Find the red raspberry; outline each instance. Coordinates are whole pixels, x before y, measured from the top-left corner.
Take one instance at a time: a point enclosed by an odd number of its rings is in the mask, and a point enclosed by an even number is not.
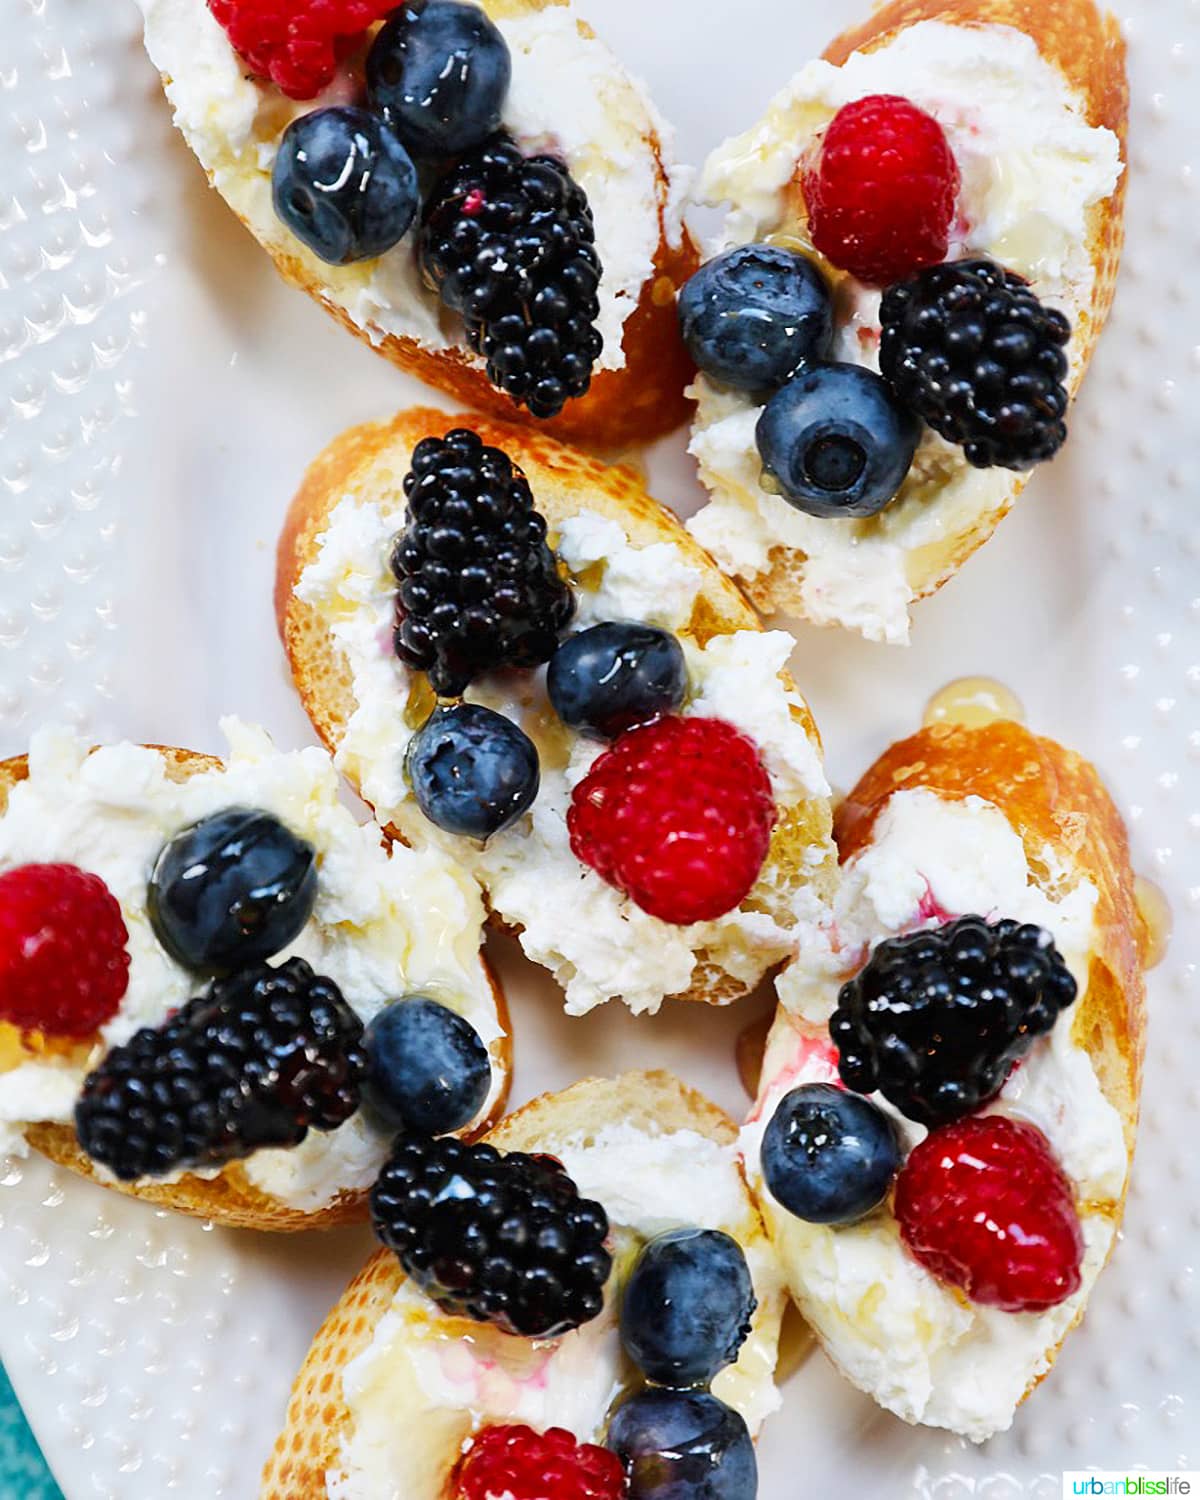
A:
[[[958,167],[942,127],[933,117],[902,97],[874,94],[844,106],[832,120],[814,157],[804,168],[802,180],[813,244],[831,263],[870,285],[888,286],[946,258],[960,180]]]
[[[961,1288],[972,1301],[1011,1312],[1037,1312],[1059,1304],[1079,1289],[1083,1239],[1071,1188],[1042,1133],[1032,1126],[998,1115],[970,1117],[934,1131],[912,1151],[897,1180],[894,1205],[903,1240],[918,1261],[937,1277]]]
[[[561,1428],[551,1428],[541,1436],[527,1426],[503,1425],[485,1428],[477,1435],[459,1471],[456,1500],[621,1500],[627,1491],[622,1465],[613,1453],[591,1444],[577,1444],[572,1434]]]
[[[576,856],[654,917],[680,926],[716,918],[737,907],[753,886],[765,860],[776,815],[769,777],[755,744],[733,726],[717,719],[669,717],[643,725],[621,735],[598,759],[574,791],[568,817],[571,846]]]
[[[337,64],[373,24],[396,8],[396,0],[209,0],[210,10],[249,69],[256,75],[274,82],[285,95],[298,100],[313,99],[334,80]]]
[[[37,1031],[53,1037],[85,1038],[115,1014],[128,986],[130,960],[126,947],[128,935],[119,905],[100,878],[68,864],[30,864],[0,875],[0,1019],[26,1031]]]

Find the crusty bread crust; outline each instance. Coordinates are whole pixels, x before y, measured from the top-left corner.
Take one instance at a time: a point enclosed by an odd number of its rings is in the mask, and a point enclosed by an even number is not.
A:
[[[326,1228],[366,1219],[366,1193],[341,1193],[332,1203],[314,1213],[297,1210],[254,1187],[239,1164],[231,1163],[213,1180],[187,1174],[174,1184],[128,1184],[100,1174],[79,1144],[72,1126],[55,1122],[40,1122],[27,1125],[24,1134],[31,1145],[52,1161],[106,1187],[143,1201],[228,1227],[284,1232]],[[506,999],[496,977],[481,952],[480,960],[492,990],[504,1036],[493,1054],[493,1065],[503,1069],[504,1084],[492,1110],[471,1134],[471,1139],[487,1131],[503,1114],[511,1081],[512,1045]],[[221,767],[219,758],[183,749],[153,745],[166,762],[169,779],[179,781]],[[0,762],[0,818],[6,809],[10,788],[29,776],[26,756]]]
[[[284,1426],[264,1471],[260,1500],[326,1500],[326,1473],[338,1464],[342,1436],[352,1420],[342,1396],[342,1369],[367,1348],[378,1324],[405,1278],[393,1253],[380,1249],[355,1278],[319,1330],[294,1385]],[[586,1079],[557,1094],[545,1094],[508,1116],[488,1139],[502,1150],[546,1150],[556,1138],[583,1133],[619,1121],[662,1131],[692,1130],[725,1145],[737,1140],[736,1124],[702,1095],[682,1084],[667,1072],[628,1073],[615,1079]]]
[[[1025,32],[1035,41],[1044,59],[1059,70],[1084,102],[1089,124],[1109,128],[1120,140],[1122,162],[1126,164],[1129,101],[1125,44],[1116,18],[1099,10],[1094,0],[890,0],[860,25],[843,33],[825,50],[825,59],[839,66],[855,51],[873,51],[885,45],[900,31],[925,20],[964,26],[1007,25]],[[1081,356],[1074,368],[1070,394],[1077,392],[1112,306],[1123,244],[1127,169],[1112,196],[1089,209],[1086,247],[1096,274],[1090,306],[1076,321],[1073,340]],[[908,552],[905,566],[915,601],[935,593],[986,542],[1021,493],[1030,476],[1014,473],[999,504],[936,542]],[[778,545],[772,549],[768,568],[743,583],[753,601],[761,610],[803,613],[801,585],[807,560],[804,554]]]
[[[998,808],[1023,840],[1035,883],[1057,897],[1087,878],[1097,887],[1096,934],[1086,993],[1072,1011],[1072,1040],[1089,1054],[1104,1095],[1121,1117],[1128,1158],[1132,1161],[1137,1125],[1144,1046],[1145,993],[1142,957],[1147,936],[1136,904],[1127,833],[1120,815],[1095,768],[1079,755],[1012,722],[998,721],[982,727],[936,724],[891,747],[865,774],[835,815],[835,834],[843,863],[869,845],[876,821],[895,792],[924,788],[952,801],[977,796]],[[1129,1175],[1119,1200],[1087,1205],[1120,1225]],[[804,1268],[784,1265],[798,1301],[803,1305]],[[1045,1378],[1062,1348],[1063,1339],[1048,1353],[1046,1369],[1028,1386],[1024,1398]],[[1054,851],[1054,869],[1046,866],[1046,847]],[[1083,1307],[1071,1327],[1083,1319]]]
[[[399,479],[407,472],[412,450],[422,438],[464,425],[477,431],[486,443],[503,448],[524,471],[551,531],[583,506],[618,522],[637,546],[669,540],[701,574],[702,582],[693,617],[682,633],[703,644],[717,634],[762,629],[760,620],[741,593],[669,511],[650,496],[638,474],[624,465],[607,465],[536,432],[470,415],[450,416],[436,409],[414,408],[402,412],[389,423],[365,424],[343,433],[313,462],[289,508],[278,546],[275,591],[276,621],[301,700],[319,736],[333,753],[356,706],[350,668],[318,611],[297,597],[296,588],[303,570],[314,560],[334,507],[366,483],[379,468]],[[776,833],[770,858],[784,887],[810,879],[823,894],[831,893],[834,874],[828,807],[824,799],[803,804]],[[679,998],[723,1004],[745,993],[745,985],[725,973],[716,962],[701,953],[690,989]],[[815,844],[830,849],[831,857],[821,870],[805,866],[805,851]],[[815,722],[806,708],[801,722],[815,746],[821,745]]]
[[[357,325],[342,304],[324,291],[310,264],[297,254],[289,254],[284,243],[264,246],[282,278],[308,294],[350,332],[406,372],[472,406],[502,419],[530,424],[557,437],[599,449],[614,449],[654,439],[686,422],[691,408],[684,394],[695,371],[680,338],[674,296],[699,265],[698,251],[685,229],[678,245],[670,241],[663,206],[670,198],[663,143],[655,134],[645,137],[658,165],[659,240],[651,272],[623,329],[624,367],[597,372],[587,395],[570,402],[557,418],[541,423],[491,384],[483,370],[465,348],[430,350],[412,339]],[[497,19],[533,14],[567,0],[485,0],[484,8]],[[237,215],[253,235],[253,228],[242,214]]]

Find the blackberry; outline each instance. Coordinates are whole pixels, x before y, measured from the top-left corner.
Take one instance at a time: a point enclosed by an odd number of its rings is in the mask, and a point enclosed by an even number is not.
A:
[[[999,1092],[1016,1061],[1028,1052],[1035,1038],[1051,1031],[1060,1011],[1074,1003],[1078,987],[1047,931],[1007,919],[991,925],[982,917],[968,914],[939,929],[921,931],[880,943],[859,975],[843,986],[828,1029],[838,1049],[840,1075],[847,1087],[864,1095],[879,1091],[908,1118],[932,1128],[972,1113]]]
[[[332,1131],[357,1111],[367,1064],[362,1023],[331,980],[318,976],[303,959],[294,958],[275,968],[262,964],[214,981],[207,993],[188,1002],[164,1027],[140,1029],[128,1043],[113,1048],[86,1080],[74,1114],[78,1138],[85,1152],[124,1181],[165,1174],[178,1168],[219,1166],[265,1147],[292,1147],[304,1140],[309,1128]]]
[[[594,247],[593,220],[587,197],[560,160],[544,154],[528,158],[501,132],[464,157],[434,186],[426,201],[420,240],[420,259],[425,276],[447,306],[464,318],[469,345],[486,359],[488,379],[539,418],[554,417],[569,399],[585,395],[604,342],[596,326],[601,265]]]
[[[497,1325],[505,1331],[523,1337],[552,1338],[581,1325],[599,1314],[613,1259],[604,1247],[610,1225],[602,1205],[579,1197],[578,1190],[559,1162],[550,1156],[500,1152],[486,1143],[468,1146],[451,1137],[400,1139],[371,1192],[371,1215],[377,1235],[397,1255],[406,1273],[447,1313]]]
[[[434,690],[441,696],[456,697],[481,673],[500,666],[533,667],[548,660],[574,611],[574,598],[546,541],[546,521],[536,509],[527,479],[500,449],[485,446],[476,432],[462,429],[418,443],[404,484],[408,505],[405,527],[394,543],[391,568],[400,585],[394,638],[397,655],[412,669],[427,671]]]
[[[1025,470],[1053,456],[1065,441],[1068,395],[1064,382],[1069,368],[1065,350],[1071,335],[1070,323],[1060,311],[1045,307],[1023,279],[991,261],[981,259],[936,265],[887,290],[881,304],[880,369],[898,397],[947,441],[962,446],[971,465]]]

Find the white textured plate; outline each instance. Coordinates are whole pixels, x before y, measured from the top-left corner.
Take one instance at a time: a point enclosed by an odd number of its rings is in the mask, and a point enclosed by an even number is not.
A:
[[[1200,450],[1194,415],[1200,360],[1196,266],[1200,251],[1200,9],[1195,0],[1125,0],[1134,98],[1129,247],[1118,301],[1061,461],[1037,478],[999,535],[938,598],[924,606],[908,653],[802,629],[796,663],[826,736],[833,780],[845,787],[887,741],[915,727],[925,698],[952,677],[981,671],[1004,679],[1024,698],[1033,725],[1089,751],[1108,774],[1131,824],[1139,866],[1168,888],[1180,928],[1168,963],[1153,976],[1145,1116],[1123,1245],[1050,1381],[1019,1414],[1013,1431],[982,1448],[904,1427],[849,1390],[814,1353],[787,1386],[787,1409],[762,1442],[763,1500],[806,1494],[1002,1499],[1057,1496],[1064,1467],[1200,1467],[1200,1152],[1200,998],[1196,985],[1200,891]],[[282,284],[217,199],[172,128],[127,0],[5,0],[0,88],[0,754],[19,752],[38,723],[65,720],[98,737],[126,735],[219,750],[215,720],[227,710],[263,720],[285,744],[309,738],[287,683],[269,609],[272,545],[285,502],[305,463],[340,427],[409,402],[418,390]],[[362,1233],[283,1240],[224,1232],[164,1216],[31,1160],[0,1172],[0,1350],[69,1500],[250,1500],[309,1336],[367,1247]],[[694,0],[591,0],[594,23],[651,83],[690,161],[758,115],[765,97],[827,40],[834,7],[803,0],[744,0],[697,25]],[[588,1071],[661,1060],[740,1110],[732,1041],[754,1009],[636,1023],[618,1013],[567,1023],[548,988],[506,952],[517,1027],[517,1100]],[[697,499],[680,441],[670,441],[651,457],[657,493],[686,512]]]

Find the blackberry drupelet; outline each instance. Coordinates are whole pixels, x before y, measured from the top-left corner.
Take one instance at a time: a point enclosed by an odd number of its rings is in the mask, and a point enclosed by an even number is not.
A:
[[[880,942],[862,971],[842,988],[829,1032],[839,1052],[839,1071],[846,1086],[864,1095],[879,1091],[908,1118],[932,1128],[972,1113],[1000,1091],[1016,1061],[1028,1052],[1035,1038],[1051,1031],[1060,1011],[1074,1003],[1078,987],[1046,930],[1007,919],[991,925],[981,916],[967,915],[939,928]]]
[[[427,438],[417,445],[404,487],[408,502],[406,525],[394,544],[392,570],[399,583],[395,644],[397,655],[412,669],[427,671],[434,690],[441,696],[456,697],[480,674],[500,666],[531,668],[548,660],[574,611],[573,593],[558,572],[556,558],[546,542],[546,521],[537,510],[526,477],[501,450],[484,445],[476,432],[456,428],[443,439]]]
[[[604,342],[596,326],[601,266],[595,249],[592,214],[586,196],[562,162],[551,156],[524,157],[512,140],[500,132],[461,160],[436,184],[426,200],[419,252],[424,273],[445,304],[464,318],[469,345],[486,359],[488,378],[539,419],[556,416],[569,399],[585,395]]]
[[[1044,306],[1025,281],[992,261],[979,259],[936,265],[886,291],[881,306],[880,369],[898,397],[945,439],[962,446],[970,464],[982,468],[997,466],[1023,471],[1053,456],[1065,441],[1068,395],[1064,382],[1069,369],[1065,348],[1071,336],[1070,322],[1061,312]]]
[[[371,1214],[377,1235],[397,1255],[405,1271],[447,1313],[493,1323],[505,1331],[522,1337],[553,1338],[596,1317],[613,1261],[604,1244],[610,1226],[602,1205],[579,1197],[575,1184],[555,1158],[514,1152],[503,1155],[487,1143],[468,1146],[452,1138],[409,1138],[400,1139],[371,1192]]]
[[[88,1155],[125,1181],[165,1174],[181,1167],[211,1167],[242,1158],[261,1148],[298,1146],[310,1128],[332,1131],[357,1111],[367,1065],[362,1023],[331,980],[316,975],[307,963],[296,957],[275,968],[262,964],[213,982],[207,993],[190,1001],[161,1028],[141,1028],[128,1043],[113,1048],[86,1081],[74,1115],[79,1142]]]

